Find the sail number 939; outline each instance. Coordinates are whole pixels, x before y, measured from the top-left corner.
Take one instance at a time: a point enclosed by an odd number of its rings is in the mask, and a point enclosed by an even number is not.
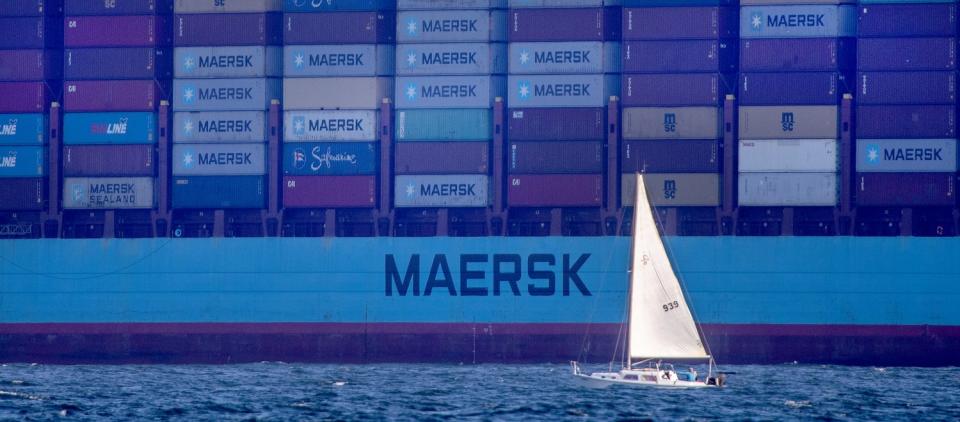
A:
[[[668,312],[672,310],[677,309],[680,307],[678,301],[673,301],[662,305],[662,308],[664,312]]]

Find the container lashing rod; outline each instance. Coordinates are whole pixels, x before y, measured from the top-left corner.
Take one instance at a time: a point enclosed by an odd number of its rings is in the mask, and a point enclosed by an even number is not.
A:
[[[721,235],[732,235],[736,233],[737,217],[736,199],[737,173],[737,156],[738,136],[736,98],[732,95],[728,95],[724,98],[723,113],[723,175],[722,204],[720,210],[721,221],[719,226]]]

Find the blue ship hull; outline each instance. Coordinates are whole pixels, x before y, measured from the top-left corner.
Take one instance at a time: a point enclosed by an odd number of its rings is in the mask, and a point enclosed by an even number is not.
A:
[[[590,237],[482,238],[326,238],[20,240],[0,242],[0,362],[125,363],[244,362],[270,360],[317,362],[560,362],[577,358],[600,362],[612,358],[624,312],[629,244],[628,238]],[[960,240],[953,238],[785,237],[669,237],[666,242],[713,353],[721,363],[759,363],[806,362],[887,365],[960,365]]]

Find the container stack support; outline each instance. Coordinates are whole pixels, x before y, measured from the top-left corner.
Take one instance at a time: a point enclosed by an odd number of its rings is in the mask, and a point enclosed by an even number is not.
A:
[[[272,99],[269,111],[269,133],[267,158],[268,168],[268,182],[267,186],[268,204],[264,221],[263,234],[268,237],[275,237],[279,235],[279,212],[280,196],[282,192],[280,178],[281,159],[280,155],[281,141],[281,107],[279,99]]]
[[[158,112],[158,147],[157,202],[157,206],[152,217],[154,235],[158,237],[165,237],[169,235],[169,228],[171,219],[170,200],[171,172],[170,165],[171,161],[170,118],[170,101],[162,100]]]
[[[839,205],[839,215],[836,222],[836,235],[850,235],[853,224],[854,214],[852,203],[853,199],[853,182],[854,151],[855,146],[853,133],[854,123],[853,118],[854,114],[853,95],[845,92],[842,99],[840,113],[840,127],[841,133],[839,154],[840,158]]]
[[[61,146],[62,142],[61,133],[62,110],[59,102],[53,102],[50,107],[49,116],[48,139],[49,157],[48,187],[48,200],[47,213],[43,227],[43,236],[47,238],[59,238],[62,225],[62,213],[60,207],[60,197],[62,193],[61,178]]]
[[[618,96],[611,96],[608,101],[607,112],[606,145],[606,161],[605,184],[606,190],[604,210],[602,218],[604,234],[608,236],[618,235],[622,218],[619,195],[619,185],[621,176],[619,168],[620,154],[620,102]]]
[[[393,153],[393,136],[394,132],[392,104],[390,98],[383,98],[380,107],[380,130],[379,137],[380,145],[379,188],[378,207],[376,213],[376,231],[378,236],[391,236],[394,224],[393,201],[392,197],[393,179],[392,161]]]
[[[506,185],[505,174],[505,154],[506,132],[505,128],[506,116],[506,106],[502,97],[496,97],[493,108],[493,137],[490,163],[492,169],[490,214],[487,219],[489,236],[502,236],[505,232],[506,222],[504,198],[504,189]]]
[[[737,172],[736,150],[738,146],[736,97],[732,95],[727,95],[724,100],[723,111],[723,161],[722,196],[719,228],[721,235],[732,235],[736,234],[737,214],[736,202]]]

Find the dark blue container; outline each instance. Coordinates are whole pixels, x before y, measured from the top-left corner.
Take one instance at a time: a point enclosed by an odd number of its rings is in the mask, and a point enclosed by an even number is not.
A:
[[[856,97],[859,104],[953,104],[956,100],[956,80],[957,74],[953,72],[930,72],[859,72],[857,78],[858,87],[856,91]]]
[[[172,75],[172,53],[171,49],[147,48],[138,48],[94,48],[68,49],[63,51],[63,60],[64,78],[74,80],[105,80],[128,79],[170,79]]]
[[[744,73],[740,74],[738,86],[740,105],[838,105],[843,95],[852,91],[848,86],[846,77],[836,72],[786,72],[780,73]]]
[[[731,82],[725,76],[715,73],[689,73],[685,74],[624,74],[621,82],[622,106],[697,106],[718,105],[722,103],[726,95],[731,92]]]
[[[40,16],[51,16],[62,15],[63,11],[63,0],[6,0],[0,8],[0,16],[15,17]]]
[[[936,38],[865,38],[859,39],[857,51],[858,59],[858,69],[864,71],[908,70],[955,70],[957,66],[956,58],[957,48],[957,38],[940,37]]]
[[[621,0],[620,3],[624,7],[635,7],[639,8],[646,7],[668,7],[681,6],[685,7],[696,6],[736,6],[739,2],[735,0]]]
[[[283,148],[283,171],[285,175],[366,175],[375,174],[379,166],[379,156],[376,142],[323,142],[317,143],[303,142],[285,144]]]
[[[736,43],[728,40],[656,40],[652,41],[632,41],[624,42],[622,49],[622,72],[641,73],[694,72],[715,72],[726,73],[736,71],[737,47]]]
[[[724,7],[644,7],[638,8],[628,8],[623,10],[622,19],[623,40],[644,40],[713,39],[736,38],[739,31],[739,15],[738,8]]]
[[[396,37],[396,14],[391,12],[339,12],[337,13],[307,13],[287,14],[283,16],[283,43],[289,45],[350,44],[378,44],[391,43]]]
[[[172,208],[180,209],[248,208],[253,209],[263,208],[265,204],[266,185],[263,176],[179,176],[172,179]]]
[[[942,4],[890,4],[860,5],[859,10],[859,20],[858,31],[860,37],[892,37],[915,36],[941,36],[948,37],[957,35],[957,4],[940,3]]]
[[[64,0],[64,14],[73,16],[92,15],[138,15],[171,14],[173,11],[173,0]]]
[[[62,66],[59,51],[43,50],[0,50],[0,81],[34,81],[52,79],[60,79]]]
[[[639,141],[624,141],[621,148],[622,166],[622,173],[648,172],[653,173],[715,173],[720,171],[721,157],[718,140],[641,140]]]
[[[14,18],[0,18],[0,49],[28,49],[61,48],[63,44],[62,21],[58,19],[47,17],[16,17]]]
[[[955,138],[957,134],[957,107],[953,105],[859,105],[856,110],[856,125],[858,139],[870,139],[895,138],[899,139],[922,138]]]
[[[856,55],[855,51],[856,41],[851,38],[787,38],[783,39],[745,39],[740,41],[740,71],[834,71],[853,70],[855,66]]]
[[[284,12],[325,12],[348,11],[363,11],[396,10],[396,0],[329,0],[317,1],[295,0],[284,0],[283,9]]]

